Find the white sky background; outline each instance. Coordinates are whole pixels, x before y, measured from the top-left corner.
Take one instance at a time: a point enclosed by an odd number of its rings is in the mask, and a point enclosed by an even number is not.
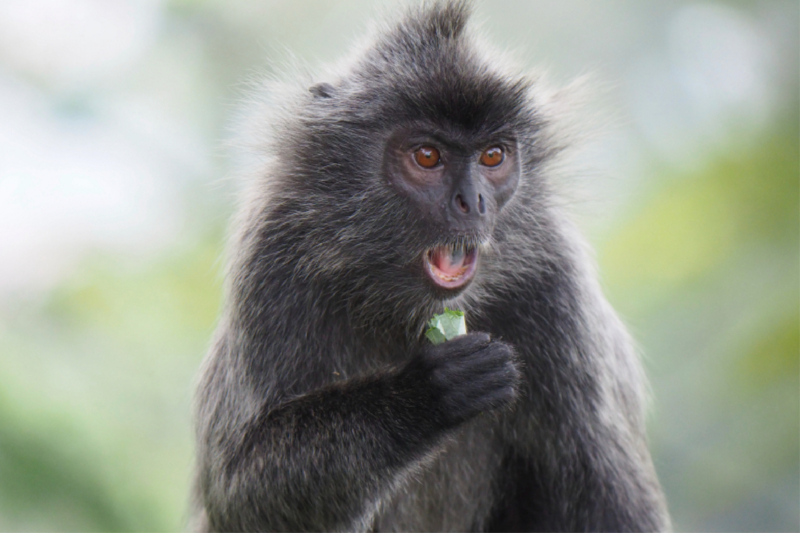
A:
[[[271,1],[204,2],[195,10],[159,0],[9,0],[0,3],[0,293],[35,294],[56,284],[90,250],[124,251],[143,258],[173,245],[188,233],[187,189],[213,198],[225,168],[218,162],[226,134],[221,126],[235,114],[235,83],[242,82],[252,68],[270,68],[273,52],[286,48],[308,62],[336,59],[365,28],[364,17],[378,11],[365,1],[330,4]],[[796,7],[792,2],[759,2],[746,11],[720,3],[562,2],[485,1],[475,15],[491,41],[515,51],[516,58],[531,66],[546,65],[559,83],[590,71],[606,84],[605,97],[617,119],[606,137],[587,149],[585,158],[600,161],[609,180],[584,179],[585,195],[598,201],[593,216],[607,221],[619,203],[646,185],[637,154],[645,151],[676,167],[692,166],[708,151],[730,142],[733,133],[757,134],[797,86],[786,81],[797,76],[797,65],[787,66],[797,48]],[[215,48],[232,34],[238,41]]]

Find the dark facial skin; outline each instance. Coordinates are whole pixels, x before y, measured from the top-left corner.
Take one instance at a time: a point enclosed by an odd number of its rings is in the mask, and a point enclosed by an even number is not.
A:
[[[515,142],[509,138],[470,140],[459,140],[456,135],[448,135],[417,130],[401,130],[391,137],[387,146],[385,171],[393,187],[406,196],[418,207],[422,215],[446,234],[478,238],[491,230],[498,212],[515,192],[519,179],[520,169]],[[432,164],[438,153],[438,161]]]

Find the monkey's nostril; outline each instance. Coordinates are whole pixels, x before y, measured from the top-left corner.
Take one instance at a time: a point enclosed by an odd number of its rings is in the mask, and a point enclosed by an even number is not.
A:
[[[485,214],[486,208],[485,209],[485,204],[483,196],[480,193],[478,196],[478,210],[481,215]]]
[[[459,209],[463,212],[465,213],[469,213],[470,209],[468,204],[464,201],[463,197],[459,194],[460,195],[457,195],[455,199]]]

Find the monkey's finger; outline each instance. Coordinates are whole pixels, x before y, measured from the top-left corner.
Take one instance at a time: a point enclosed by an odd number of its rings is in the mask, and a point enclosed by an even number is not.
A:
[[[500,370],[509,365],[513,365],[514,356],[512,350],[506,344],[494,343],[471,354],[448,360],[434,369],[434,378],[443,383],[459,383],[468,382],[482,375]]]
[[[480,332],[466,334],[445,342],[439,345],[431,347],[427,350],[428,355],[433,359],[442,361],[471,354],[484,348],[490,344],[491,340],[489,334]]]

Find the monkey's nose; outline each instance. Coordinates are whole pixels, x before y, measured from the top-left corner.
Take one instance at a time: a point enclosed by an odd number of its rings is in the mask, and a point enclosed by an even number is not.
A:
[[[471,193],[457,192],[453,198],[453,204],[456,211],[468,215],[481,217],[485,214],[486,210],[485,202],[482,194],[478,193]]]

